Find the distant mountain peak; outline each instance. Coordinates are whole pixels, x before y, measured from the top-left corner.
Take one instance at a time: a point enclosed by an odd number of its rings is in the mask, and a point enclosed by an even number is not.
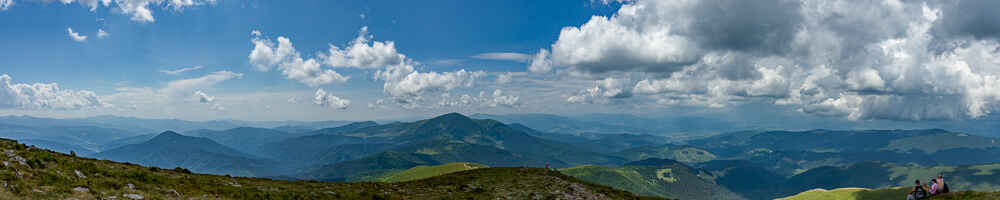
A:
[[[432,120],[470,120],[472,119],[468,117],[459,113],[457,113],[453,112],[453,113],[444,114],[431,119]]]
[[[180,134],[173,131],[166,131],[164,132],[159,134],[157,137],[184,137],[184,136]]]

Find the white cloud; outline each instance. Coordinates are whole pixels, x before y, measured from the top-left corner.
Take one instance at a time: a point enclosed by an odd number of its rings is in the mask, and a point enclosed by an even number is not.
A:
[[[484,53],[471,56],[472,58],[492,60],[503,60],[519,62],[526,62],[532,59],[532,56],[527,54],[508,52],[496,52],[492,53]]]
[[[106,38],[106,37],[110,36],[110,34],[106,32],[102,29],[99,28],[97,32],[97,37],[100,39]]]
[[[539,73],[543,73],[548,72],[552,70],[552,62],[549,57],[549,51],[545,49],[541,49],[535,56],[532,60],[532,62],[529,67],[529,71]]]
[[[192,66],[194,67],[189,67],[173,70],[160,70],[159,72],[171,75],[175,75],[180,74],[184,72],[190,71],[197,70],[202,68],[202,66]]]
[[[200,103],[212,103],[215,101],[215,97],[209,95],[200,90],[196,90],[194,94]]]
[[[617,78],[609,78],[611,77],[595,81],[595,86],[590,88],[579,91],[576,95],[571,96],[566,99],[567,102],[574,103],[610,103],[605,100],[612,99],[632,97],[632,91],[633,89],[630,85],[631,81],[627,79]]]
[[[243,74],[229,71],[219,71],[197,78],[177,80],[168,82],[166,86],[158,91],[162,93],[171,96],[182,96],[196,90],[210,87],[218,83],[228,80],[242,78]]]
[[[452,72],[418,72],[410,65],[391,66],[384,70],[380,70],[375,73],[375,79],[385,81],[383,88],[384,92],[395,98],[396,100],[408,103],[420,100],[425,93],[449,91],[458,88],[467,87],[473,87],[476,80],[486,74],[482,71],[476,71],[470,72],[463,69]]]
[[[497,77],[495,81],[495,83],[499,85],[511,83],[512,81],[512,73],[508,72],[506,73],[504,73],[497,75]]]
[[[299,99],[295,97],[291,97],[287,99],[287,102],[290,104],[296,104],[300,101],[297,100]]]
[[[147,23],[155,21],[151,7],[159,6],[163,8],[169,8],[176,12],[181,12],[186,7],[190,7],[206,5],[212,5],[216,4],[216,0],[58,0],[64,4],[69,4],[75,1],[82,6],[88,7],[91,12],[96,12],[100,6],[111,8],[113,3],[118,8],[117,13],[125,15],[129,15],[131,20],[142,23]],[[0,0],[0,10],[6,10],[9,6],[13,4],[13,0]],[[51,2],[46,0],[41,2],[46,3]]]
[[[75,41],[78,42],[85,42],[87,38],[87,36],[85,36],[73,31],[72,28],[68,27],[67,30],[67,32],[70,38]]]
[[[336,67],[350,67],[372,69],[394,65],[398,65],[406,61],[406,56],[397,52],[393,41],[372,41],[373,36],[368,33],[368,26],[361,28],[357,37],[352,41],[343,49],[331,44],[329,49],[326,53],[322,53],[318,55],[323,64]]]
[[[188,113],[213,114],[218,113],[200,113],[206,110],[202,105],[208,105],[208,110],[217,111],[223,111],[226,109],[221,102],[223,98],[209,95],[205,91],[224,81],[241,78],[244,74],[228,71],[217,71],[200,77],[187,79],[174,80],[169,82],[164,86],[160,88],[136,88],[126,87],[116,88],[116,93],[101,97],[115,104],[129,106],[123,107],[117,111],[132,112],[141,111],[153,115],[164,117],[176,114],[182,110]],[[192,102],[199,106],[191,106]]]
[[[12,0],[0,0],[0,11],[6,10],[12,5],[14,5],[14,1]]]
[[[211,109],[217,111],[225,111],[225,107],[219,104],[212,104],[210,108]]]
[[[215,4],[215,0],[170,0],[163,4],[164,0],[114,0],[122,14],[131,15],[131,20],[138,22],[145,23],[154,22],[153,12],[149,7],[159,5],[171,8],[175,11],[180,12],[185,7],[199,6],[207,4]]]
[[[460,59],[438,59],[440,60],[435,60],[430,62],[431,64],[436,65],[441,65],[452,66],[461,64],[464,60]]]
[[[212,96],[209,95],[200,90],[196,91],[195,90],[194,96],[197,100],[197,102],[207,104],[209,104],[211,110],[220,111],[225,111],[225,107],[220,104],[220,103],[216,102],[216,97]]]
[[[487,106],[492,107],[503,106],[510,107],[514,107],[518,105],[519,105],[519,97],[517,96],[507,95],[503,95],[503,91],[499,89],[495,89],[492,95],[492,99]]]
[[[91,91],[83,90],[72,90],[60,89],[57,83],[40,83],[26,84],[22,83],[12,84],[12,78],[5,73],[0,76],[0,94],[0,108],[44,109],[71,110],[85,108],[103,107],[111,105],[103,102],[101,98]]]
[[[299,52],[295,48],[289,39],[284,37],[277,37],[277,44],[268,39],[256,37],[252,40],[255,46],[248,57],[250,62],[257,70],[266,72],[275,67],[280,70],[287,79],[292,79],[309,86],[315,87],[336,82],[346,82],[349,78],[329,69],[322,69],[320,63],[313,58],[303,59]]]
[[[535,72],[546,72],[556,69],[596,79],[625,75],[639,81],[630,87],[601,83],[566,98],[567,102],[606,102],[630,91],[651,98],[662,104],[718,107],[755,101],[797,106],[801,112],[823,116],[844,117],[853,120],[881,119],[912,120],[978,118],[995,111],[1000,105],[1000,69],[1000,59],[994,55],[999,47],[1000,30],[977,28],[1000,23],[995,12],[970,8],[983,6],[957,4],[953,1],[941,2],[906,1],[902,2],[802,1],[771,0],[750,2],[738,1],[644,1],[626,2],[613,17],[595,16],[581,26],[564,28],[550,50],[538,52],[528,70]],[[973,17],[957,14],[968,10]]]
[[[327,92],[322,89],[318,89],[315,94],[315,97],[313,101],[314,104],[326,107],[331,107],[342,110],[347,108],[350,104],[350,100],[344,99],[341,98],[332,94],[328,94]]]
[[[98,3],[100,3],[107,7],[108,6],[110,5],[111,1],[112,0],[76,0],[79,4],[89,7],[91,12],[95,12],[99,5]],[[69,4],[73,2],[74,0],[59,0],[64,4]]]

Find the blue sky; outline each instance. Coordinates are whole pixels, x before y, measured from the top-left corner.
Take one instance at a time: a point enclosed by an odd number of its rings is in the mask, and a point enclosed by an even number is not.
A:
[[[978,28],[1000,24],[1000,15],[977,8],[992,6],[990,1],[908,1],[860,2],[771,0],[758,2],[650,0],[624,1],[561,0],[557,1],[380,1],[92,0],[76,1],[0,0],[0,71],[9,81],[0,93],[0,114],[77,117],[109,114],[152,118],[273,120],[386,119],[427,116],[448,112],[478,113],[622,113],[644,115],[726,113],[737,116],[752,116],[756,110],[774,110],[792,116],[858,121],[883,120],[921,121],[979,119],[990,116],[1000,103],[999,30]]]

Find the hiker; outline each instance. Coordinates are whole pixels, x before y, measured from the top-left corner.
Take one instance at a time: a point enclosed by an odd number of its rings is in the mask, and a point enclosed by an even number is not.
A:
[[[937,183],[940,186],[936,189],[939,190],[935,193],[941,194],[946,193],[950,192],[949,191],[948,187],[943,178],[943,176],[940,172],[938,175],[938,178],[936,179]]]
[[[907,196],[907,200],[915,200],[922,199],[928,196],[927,194],[927,190],[926,186],[922,185],[921,184],[919,180],[915,180],[915,186]]]

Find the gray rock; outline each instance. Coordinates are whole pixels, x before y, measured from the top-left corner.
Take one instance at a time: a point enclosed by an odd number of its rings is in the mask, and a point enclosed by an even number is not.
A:
[[[72,189],[74,190],[73,191],[84,193],[91,191],[88,188],[84,187],[76,187]]]
[[[87,176],[86,176],[81,172],[78,170],[74,170],[74,174],[75,173],[77,177],[82,178],[87,178]]]
[[[132,199],[144,199],[144,197],[142,195],[138,194],[127,194],[123,195],[124,197]]]

